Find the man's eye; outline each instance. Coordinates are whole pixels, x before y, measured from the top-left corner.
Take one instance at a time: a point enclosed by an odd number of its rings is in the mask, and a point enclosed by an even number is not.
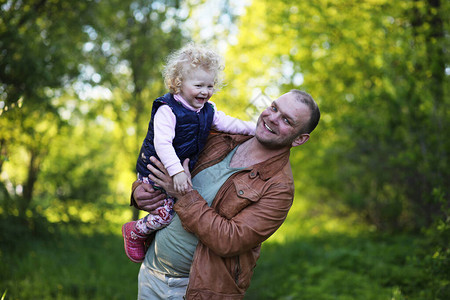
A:
[[[288,119],[284,118],[283,120],[286,124],[290,125],[290,123]]]
[[[278,109],[274,106],[271,106],[271,108],[275,113],[277,110]]]

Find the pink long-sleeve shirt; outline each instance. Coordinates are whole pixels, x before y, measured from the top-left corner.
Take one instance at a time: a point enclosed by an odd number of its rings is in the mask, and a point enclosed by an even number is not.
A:
[[[161,105],[158,109],[154,117],[154,147],[161,161],[167,170],[170,176],[172,176],[180,172],[184,171],[182,164],[177,156],[174,148],[172,142],[175,136],[176,117],[168,105]],[[209,101],[214,106],[214,115],[212,125],[213,129],[224,132],[234,134],[242,134],[253,135],[255,134],[256,124],[250,121],[245,121],[229,116],[222,112],[217,110],[216,106],[213,102]],[[185,100],[178,94],[173,97],[189,110],[198,112],[202,109],[195,109]]]

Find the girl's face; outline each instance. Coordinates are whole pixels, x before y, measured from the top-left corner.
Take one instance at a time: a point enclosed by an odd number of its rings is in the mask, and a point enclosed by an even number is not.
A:
[[[196,109],[202,108],[205,103],[210,99],[213,94],[214,90],[214,83],[215,77],[213,72],[206,70],[202,68],[195,68],[197,69],[190,70],[183,80],[181,87],[180,95],[193,107]]]

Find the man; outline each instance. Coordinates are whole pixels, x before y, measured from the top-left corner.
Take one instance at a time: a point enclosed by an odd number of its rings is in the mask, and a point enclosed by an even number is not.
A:
[[[170,177],[158,161],[152,160],[162,171],[149,167],[154,176],[149,176],[153,181],[160,185],[171,195],[178,198],[174,208],[177,214],[169,226],[157,232],[155,238],[148,251],[139,275],[139,299],[154,299],[158,298],[185,299],[242,299],[248,287],[259,255],[261,243],[271,236],[283,223],[292,204],[294,193],[293,177],[289,161],[290,148],[304,144],[309,139],[310,134],[317,125],[320,117],[320,112],[317,105],[310,95],[301,91],[293,90],[275,100],[270,107],[263,111],[258,119],[255,136],[242,136],[212,133],[192,173],[193,186],[184,196],[175,192]],[[158,196],[149,185],[134,183],[133,187],[132,204],[150,212],[157,207],[162,196]]]

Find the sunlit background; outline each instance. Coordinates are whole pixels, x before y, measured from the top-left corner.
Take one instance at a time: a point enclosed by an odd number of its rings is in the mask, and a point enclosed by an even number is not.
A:
[[[227,114],[247,120],[254,119],[271,100],[294,88],[308,91],[319,104],[322,115],[319,125],[307,143],[293,150],[290,157],[297,189],[294,204],[285,223],[264,245],[246,299],[450,299],[449,134],[449,1],[429,0],[300,1],[238,0],[189,1],[99,0],[68,1],[60,0],[2,0],[0,5],[0,297],[7,299],[136,299],[138,266],[127,260],[123,250],[121,224],[140,215],[129,206],[131,184],[134,180],[136,156],[146,132],[153,100],[166,92],[161,73],[167,54],[191,41],[214,47],[225,59],[225,86],[211,99]]]

